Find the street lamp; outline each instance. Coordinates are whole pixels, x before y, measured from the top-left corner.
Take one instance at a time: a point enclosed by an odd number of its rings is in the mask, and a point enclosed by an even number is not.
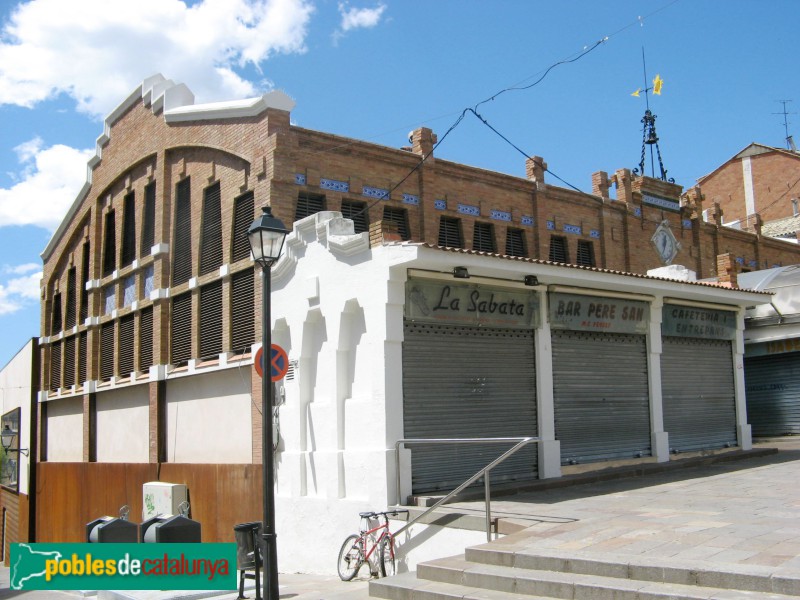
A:
[[[11,430],[7,423],[0,434],[0,443],[5,452],[17,452],[26,456],[28,456],[28,449],[11,448],[11,447],[17,434],[17,432]]]
[[[265,573],[267,581],[262,597],[268,600],[279,600],[279,595],[274,507],[274,454],[272,420],[273,390],[271,374],[271,268],[280,256],[285,238],[289,232],[280,220],[272,216],[271,207],[262,207],[263,214],[250,225],[247,233],[251,248],[253,258],[262,268],[262,354],[263,358],[262,381],[262,457],[264,520],[262,531]]]

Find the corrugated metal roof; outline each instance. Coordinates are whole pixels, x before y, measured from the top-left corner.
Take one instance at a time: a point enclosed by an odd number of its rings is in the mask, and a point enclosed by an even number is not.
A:
[[[737,278],[741,287],[748,287],[757,291],[767,291],[774,294],[771,304],[761,305],[747,311],[747,318],[749,319],[773,322],[781,322],[787,317],[800,316],[800,264],[787,266],[740,274]]]

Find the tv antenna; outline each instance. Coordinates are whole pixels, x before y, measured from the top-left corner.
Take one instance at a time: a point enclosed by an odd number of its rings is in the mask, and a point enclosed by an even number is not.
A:
[[[638,167],[633,171],[635,174],[644,175],[645,167],[646,150],[649,145],[651,169],[651,176],[655,179],[655,171],[654,148],[658,161],[660,172],[660,180],[674,182],[674,179],[667,179],[667,171],[664,167],[658,143],[659,139],[656,132],[655,122],[657,117],[650,109],[649,102],[649,92],[651,91],[656,95],[660,95],[663,81],[658,73],[652,83],[652,87],[648,85],[648,79],[646,67],[644,47],[642,49],[642,58],[644,81],[645,89],[638,89],[632,95],[638,97],[643,90],[646,101],[646,108],[644,116],[641,120],[643,127],[643,135],[640,161]]]
[[[785,139],[787,147],[786,148],[796,153],[797,149],[793,140],[793,137],[789,134],[788,127],[790,123],[788,120],[788,114],[798,114],[794,112],[788,112],[786,105],[793,100],[779,100],[776,102],[782,103],[783,107],[783,111],[778,113],[771,113],[777,115],[783,115],[784,119],[783,123],[785,132]]]

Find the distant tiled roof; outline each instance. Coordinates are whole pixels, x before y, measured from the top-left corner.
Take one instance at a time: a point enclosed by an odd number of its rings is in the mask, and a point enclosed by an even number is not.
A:
[[[763,223],[761,230],[762,235],[770,237],[795,237],[798,230],[800,230],[800,215],[797,215]]]

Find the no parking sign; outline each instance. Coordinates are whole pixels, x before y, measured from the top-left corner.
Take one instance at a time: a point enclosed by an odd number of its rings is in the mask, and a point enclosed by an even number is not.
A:
[[[276,344],[271,344],[271,351],[270,365],[271,373],[271,381],[276,382],[285,377],[289,367],[289,362],[287,354],[283,348]],[[254,362],[255,368],[259,376],[263,378],[264,365],[263,364],[263,347],[257,351]]]

